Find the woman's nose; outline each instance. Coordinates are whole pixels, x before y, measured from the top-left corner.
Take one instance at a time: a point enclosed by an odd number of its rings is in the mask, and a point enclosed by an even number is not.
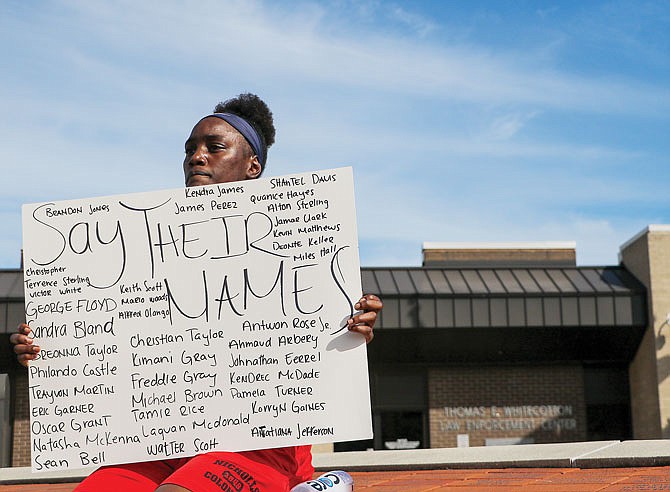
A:
[[[198,146],[194,151],[189,160],[189,164],[194,165],[202,165],[206,163],[206,149],[202,146]]]

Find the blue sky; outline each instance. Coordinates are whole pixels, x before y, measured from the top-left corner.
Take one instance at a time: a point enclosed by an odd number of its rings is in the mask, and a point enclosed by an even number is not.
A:
[[[610,1],[316,1],[36,1],[6,0],[0,3],[0,144],[0,164],[3,185],[0,197],[0,268],[18,267],[21,244],[20,205],[26,203],[182,187],[183,143],[193,124],[219,101],[247,91],[259,94],[274,111],[278,142],[270,149],[266,177],[349,165],[354,167],[362,265],[420,265],[423,241],[576,241],[578,265],[616,264],[619,245],[650,224],[670,223],[670,2]]]

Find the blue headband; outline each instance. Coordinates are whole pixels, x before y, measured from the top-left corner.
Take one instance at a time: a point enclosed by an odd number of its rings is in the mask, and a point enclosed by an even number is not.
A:
[[[241,134],[247,141],[258,158],[262,169],[264,168],[266,161],[267,153],[267,149],[262,139],[259,134],[252,125],[243,118],[237,115],[230,113],[214,113],[204,117],[202,119],[213,116],[221,119],[227,122]]]

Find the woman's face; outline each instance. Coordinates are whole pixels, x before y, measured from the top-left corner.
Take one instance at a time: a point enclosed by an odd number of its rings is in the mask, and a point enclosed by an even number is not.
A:
[[[256,178],[260,174],[261,168],[257,158],[253,153],[249,145],[241,134],[225,121],[216,117],[206,117],[195,126],[185,144],[185,155],[183,166],[186,186],[198,186],[237,181]]]

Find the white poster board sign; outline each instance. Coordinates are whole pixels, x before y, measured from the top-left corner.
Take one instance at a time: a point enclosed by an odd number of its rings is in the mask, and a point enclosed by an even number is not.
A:
[[[63,469],[188,456],[213,450],[246,450],[372,438],[365,341],[361,335],[349,332],[345,326],[361,293],[352,168],[339,169],[202,187],[28,205],[23,206],[24,261],[26,317],[42,353],[29,367],[33,471]]]

